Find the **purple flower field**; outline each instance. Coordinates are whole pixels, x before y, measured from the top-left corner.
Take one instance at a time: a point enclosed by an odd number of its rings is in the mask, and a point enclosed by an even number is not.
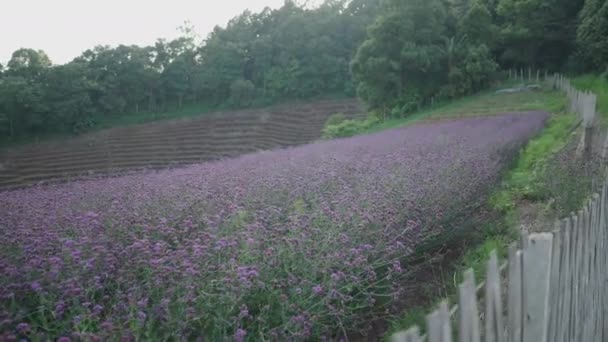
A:
[[[389,302],[403,291],[402,279],[408,268],[404,259],[418,243],[442,231],[445,218],[465,210],[468,203],[482,199],[483,193],[496,183],[508,158],[543,127],[548,115],[541,112],[420,124],[359,137],[322,142],[294,148],[246,155],[238,158],[175,169],[11,191],[0,194],[0,339],[24,336],[42,339],[64,337],[75,339],[188,339],[200,335],[212,340],[234,340],[330,338],[361,330],[365,321],[388,306]]]

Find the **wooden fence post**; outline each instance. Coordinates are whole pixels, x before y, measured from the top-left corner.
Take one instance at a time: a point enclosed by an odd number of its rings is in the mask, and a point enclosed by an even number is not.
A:
[[[562,288],[560,278],[560,268],[562,260],[561,255],[561,240],[560,221],[557,221],[554,226],[553,235],[552,258],[551,269],[549,301],[550,299],[549,310],[550,319],[548,333],[549,331],[548,340],[551,341],[557,341],[559,338],[557,332],[559,328],[559,319],[562,296]]]
[[[416,325],[404,332],[400,332],[395,334],[391,337],[391,341],[394,342],[422,342],[421,338],[420,337],[419,329]]]
[[[432,313],[427,316],[428,340],[430,342],[451,342],[452,338],[451,325],[449,311],[447,302],[443,301],[440,305],[440,308],[436,310]]]
[[[561,234],[563,245],[561,254],[562,258],[560,274],[560,283],[563,284],[563,291],[561,292],[560,307],[558,340],[563,342],[568,341],[571,334],[571,319],[572,296],[571,292],[572,288],[572,263],[573,257],[572,252],[573,226],[573,222],[571,218],[563,219]]]
[[[606,158],[608,155],[608,131],[607,131],[602,150],[602,160],[605,165],[606,159]]]
[[[608,278],[605,272],[601,272],[606,269],[608,253],[605,248],[608,248],[608,243],[606,239],[608,236],[606,224],[606,210],[608,190],[608,183],[604,182],[602,186],[599,204],[600,208],[598,215],[599,217],[598,230],[600,234],[599,239],[599,252],[598,263],[599,261],[598,269],[601,270],[598,275],[598,285],[601,290],[606,288],[606,281]],[[601,303],[601,309],[599,312],[600,318],[599,327],[601,335],[601,340],[605,340],[607,338],[605,326],[606,326],[608,319],[606,303],[608,296],[603,290],[600,293],[599,303]]]
[[[522,251],[518,250],[515,243],[509,247],[508,274],[508,304],[507,313],[508,311],[509,342],[522,342],[523,320],[522,310],[523,304],[523,284],[522,273],[523,269],[522,264]]]
[[[501,342],[505,341],[504,336],[505,332],[503,322],[502,292],[500,286],[500,278],[499,269],[496,251],[492,251],[487,266],[486,272],[485,301],[486,307],[484,320],[485,324],[485,331],[484,336],[486,342]]]
[[[596,193],[593,198],[592,205],[592,216],[590,237],[590,241],[592,245],[590,253],[590,283],[592,296],[589,300],[590,304],[593,308],[592,317],[592,328],[593,334],[591,337],[596,340],[601,340],[602,336],[602,330],[600,327],[602,323],[602,307],[600,303],[602,303],[603,284],[600,280],[603,274],[603,265],[599,262],[601,253],[601,238],[600,222],[601,200],[601,196]]]
[[[547,340],[548,318],[549,290],[553,235],[549,233],[536,233],[530,235],[528,247],[524,252],[523,257],[523,278],[525,298],[524,307],[524,311],[523,342],[543,342]]]
[[[475,283],[473,269],[468,269],[464,274],[464,279],[463,283],[459,285],[459,303],[460,307],[459,314],[459,342],[480,342],[480,329],[479,316],[477,306],[476,288]]]

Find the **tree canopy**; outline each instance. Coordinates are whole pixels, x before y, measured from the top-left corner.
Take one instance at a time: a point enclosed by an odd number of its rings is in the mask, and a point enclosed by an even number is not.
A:
[[[491,81],[496,70],[510,68],[531,68],[552,71],[600,70],[606,67],[608,59],[608,6],[605,0],[532,0],[385,0],[378,15],[351,64],[359,95],[373,107],[401,115],[437,98],[452,98],[483,89]]]

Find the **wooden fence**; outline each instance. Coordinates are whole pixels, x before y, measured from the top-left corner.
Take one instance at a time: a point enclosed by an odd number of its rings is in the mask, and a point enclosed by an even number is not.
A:
[[[596,118],[597,95],[593,93],[584,91],[580,91],[573,87],[569,79],[559,74],[545,77],[546,83],[556,89],[563,91],[567,94],[569,111],[577,114],[581,119],[583,128],[584,128],[576,154],[583,154],[587,158],[591,157],[592,140]],[[605,141],[603,155],[608,145],[608,140]]]
[[[532,69],[528,69],[528,78],[526,79],[523,69],[519,71],[509,70],[509,80],[518,80],[522,82],[534,82],[539,83],[542,81],[548,86],[554,89],[560,90],[566,93],[568,101],[568,108],[569,112],[575,113],[579,116],[584,129],[577,150],[577,154],[583,155],[587,158],[591,157],[592,140],[596,119],[597,95],[591,92],[577,90],[571,83],[569,79],[560,74],[549,75],[545,70],[543,78],[539,70],[533,73]],[[604,159],[608,156],[608,135],[607,135],[602,153]]]
[[[466,271],[458,292],[458,305],[449,310],[446,302],[427,317],[427,335],[420,336],[418,326],[393,335],[393,341],[406,342],[428,341],[432,342],[471,341],[519,342],[570,341],[608,341],[608,275],[606,271],[608,263],[608,229],[607,225],[608,183],[604,183],[600,194],[594,194],[582,210],[568,218],[556,222],[554,231],[547,233],[537,233],[523,236],[519,244],[510,246],[507,264],[499,268],[496,253],[492,253],[487,263],[486,282],[476,287],[473,270]],[[482,315],[478,310],[478,292],[483,289],[485,293],[480,299],[485,308]],[[501,278],[501,271],[506,268],[506,275]]]
[[[579,90],[572,86],[569,79],[561,75],[557,74],[552,76],[548,76],[545,80],[548,84],[555,88],[566,92],[568,98],[569,110],[571,112],[576,113],[581,117],[584,127],[589,127],[593,125],[596,113],[597,95],[593,93]]]
[[[458,304],[449,309],[447,301],[442,302],[437,310],[427,316],[426,334],[420,336],[420,329],[415,326],[406,331],[394,334],[391,339],[396,342],[449,342],[453,341],[470,342],[490,341],[495,342],[544,342],[548,341],[569,342],[608,341],[608,178],[599,191],[592,196],[583,209],[567,218],[556,222],[552,232],[546,233],[523,234],[519,243],[510,246],[507,261],[500,268],[495,251],[491,254],[486,266],[486,281],[477,286],[472,268],[467,270],[458,290]],[[571,109],[581,115],[584,121],[590,110],[589,97],[584,93],[575,91],[567,80],[559,75],[544,78],[552,85],[567,92]],[[482,303],[484,310],[480,312],[477,303]]]
[[[533,72],[532,69],[528,69],[528,75],[526,79],[524,70],[509,70],[509,80],[518,80],[522,82],[534,82],[539,83],[543,81],[549,86],[562,91],[566,93],[568,100],[568,107],[569,111],[578,114],[582,121],[584,127],[589,127],[593,125],[596,115],[597,95],[591,92],[581,91],[572,86],[570,80],[561,74],[556,74],[550,75],[545,71],[542,77],[540,71]]]

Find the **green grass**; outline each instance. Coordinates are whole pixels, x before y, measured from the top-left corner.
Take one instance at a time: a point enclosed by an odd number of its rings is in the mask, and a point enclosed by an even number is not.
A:
[[[492,91],[466,97],[446,103],[439,104],[424,110],[414,113],[403,118],[387,119],[359,133],[365,134],[377,132],[387,129],[403,127],[418,121],[428,119],[434,119],[455,118],[471,116],[481,116],[494,115],[506,112],[541,110],[552,112],[556,112],[563,108],[566,102],[565,97],[557,91],[548,90],[513,93],[506,93],[496,94],[493,89]]]
[[[533,91],[510,93],[495,93],[497,89],[492,90],[450,101],[437,104],[401,118],[390,118],[382,121],[375,119],[346,120],[338,124],[326,126],[324,137],[329,138],[344,137],[377,132],[393,128],[403,127],[416,122],[427,119],[445,119],[472,116],[480,116],[495,115],[506,112],[541,110],[556,112],[565,106],[567,100],[560,92],[551,90]]]
[[[494,194],[490,199],[491,206],[496,209],[505,212],[514,209],[518,201],[523,200],[544,200],[548,198],[547,190],[543,185],[544,183],[542,179],[546,174],[550,158],[567,144],[571,136],[572,131],[576,127],[578,120],[576,116],[561,113],[552,116],[547,126],[541,135],[530,141],[520,155],[514,168],[508,173],[503,182],[502,189]]]
[[[604,124],[608,124],[608,80],[598,75],[589,74],[577,77],[572,79],[572,84],[579,89],[592,91],[597,94],[598,100],[597,107],[601,117]]]

